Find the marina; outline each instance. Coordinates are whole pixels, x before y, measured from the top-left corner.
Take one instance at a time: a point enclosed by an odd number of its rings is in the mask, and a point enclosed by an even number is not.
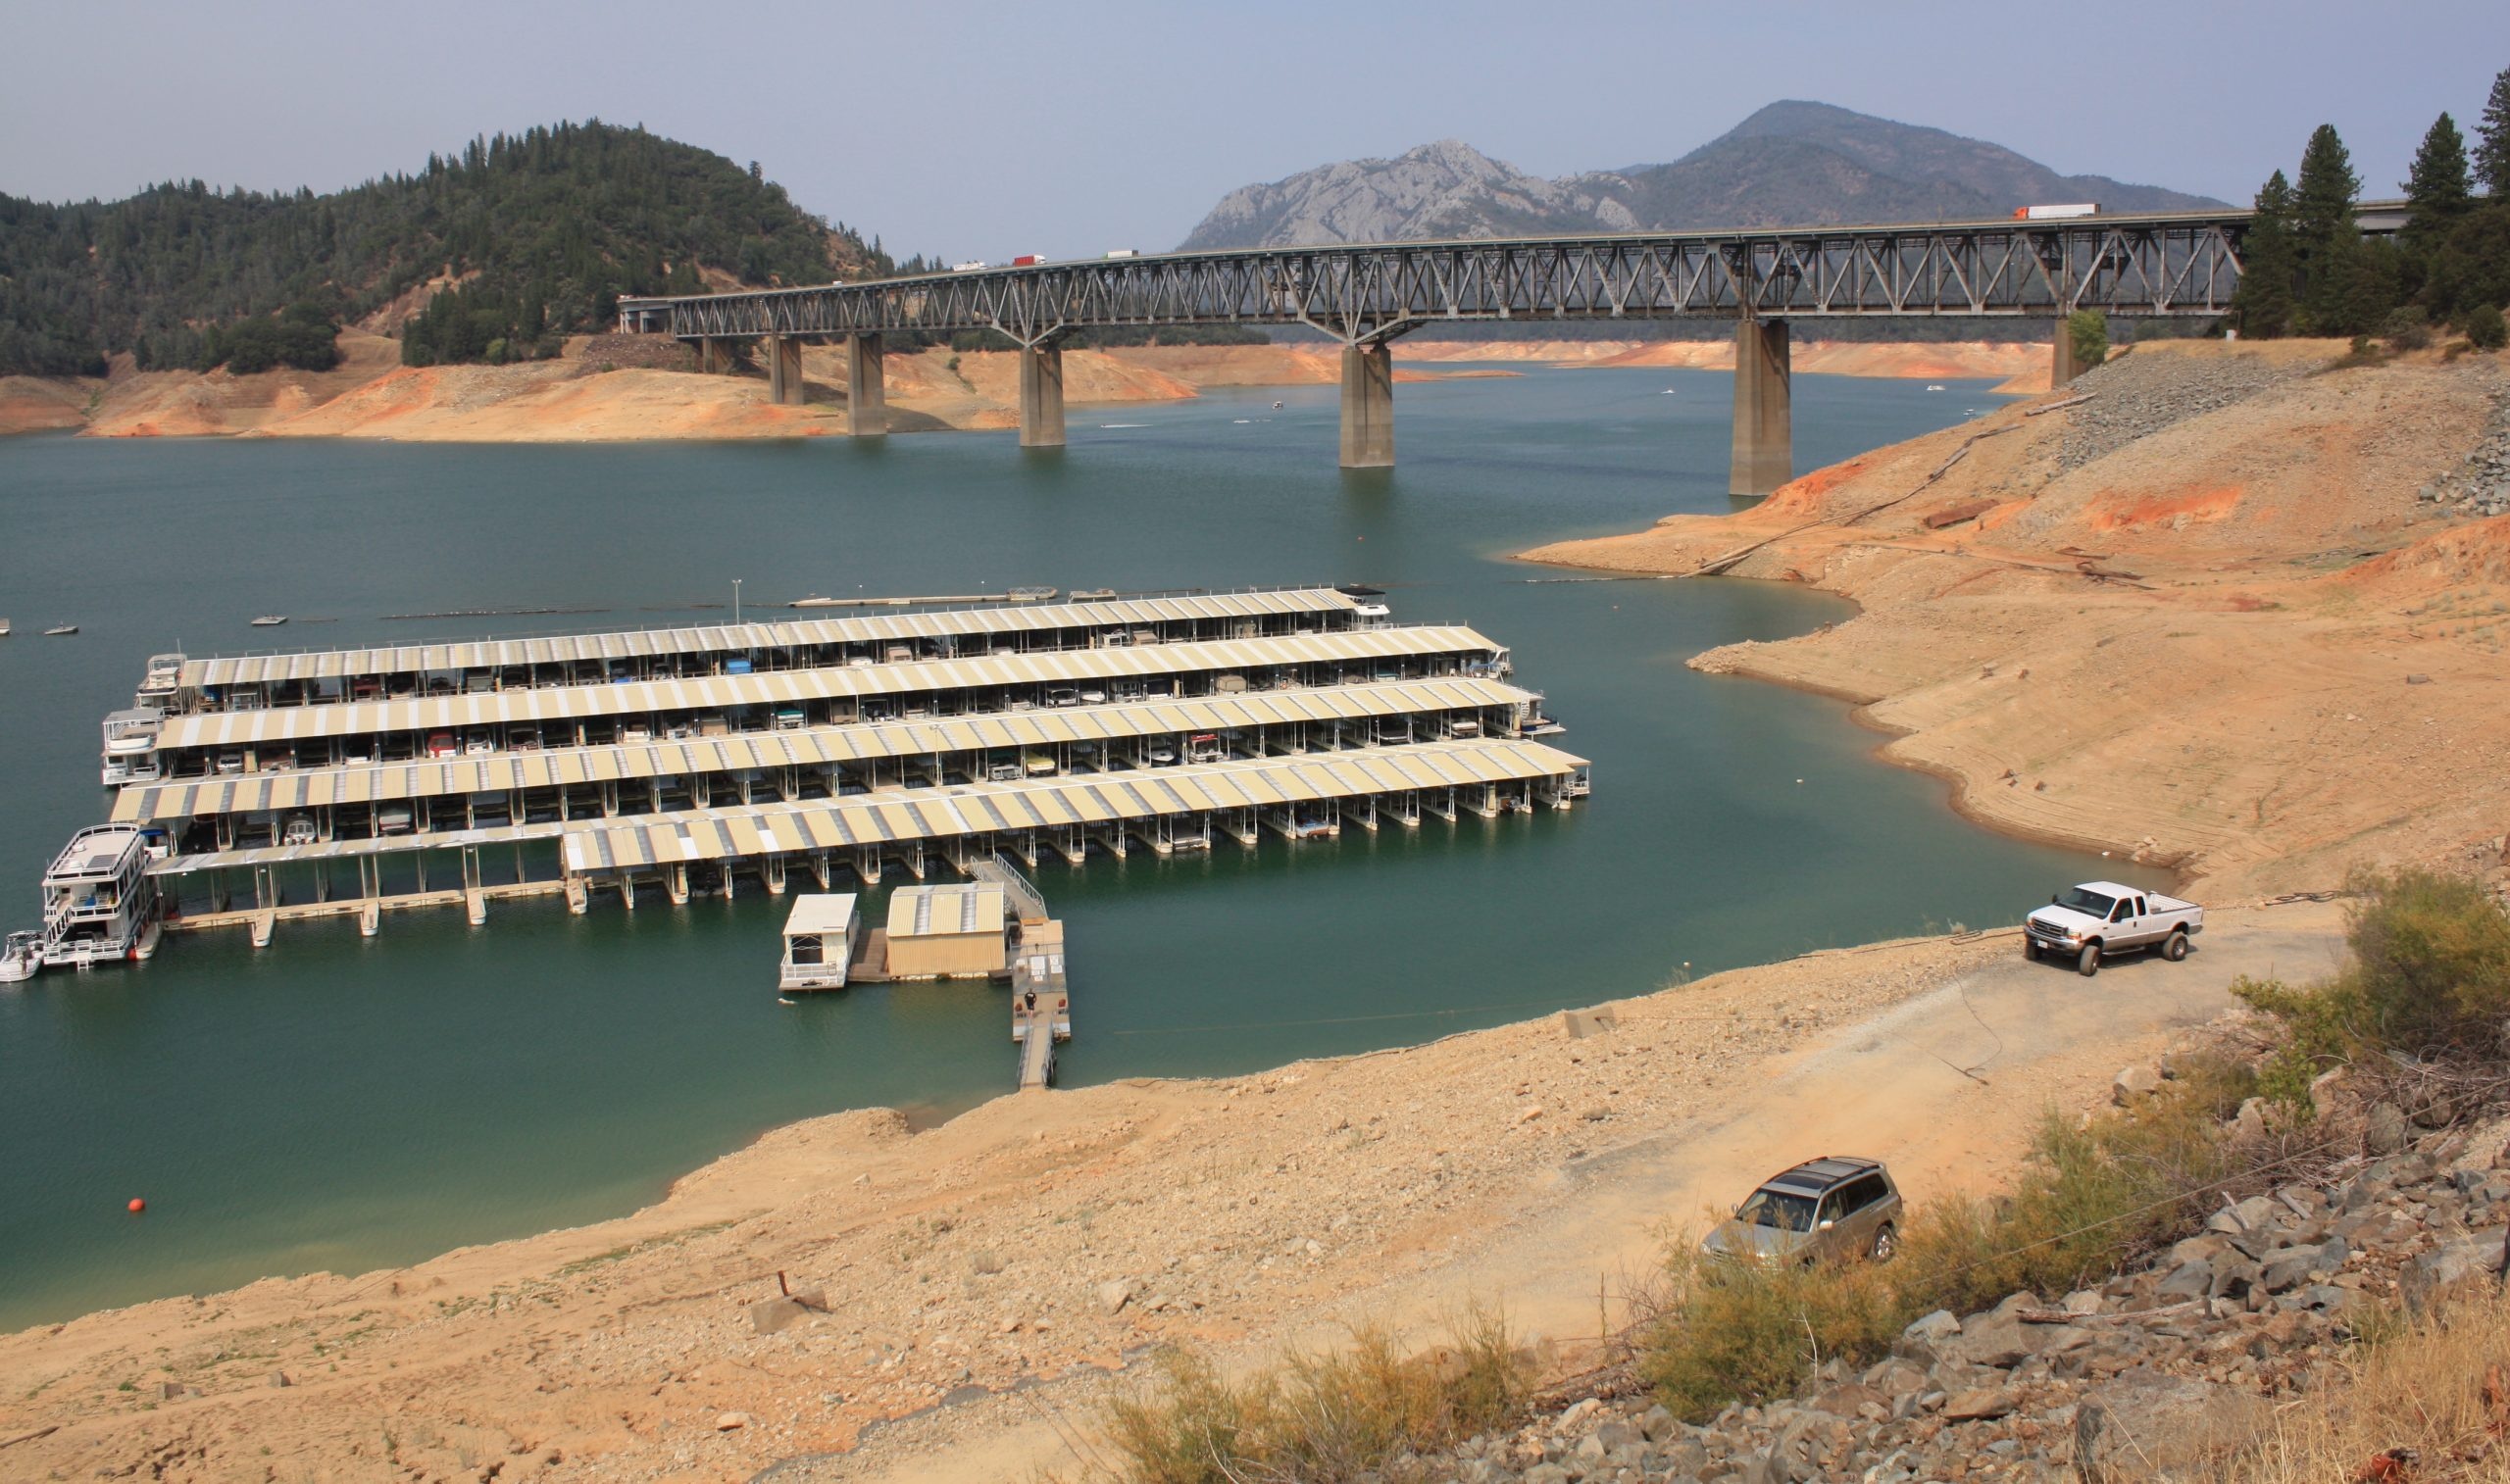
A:
[[[697,897],[817,886],[787,926],[786,988],[921,977],[895,961],[902,947],[894,906],[890,927],[858,934],[848,918],[829,963],[826,915],[854,904],[832,890],[841,875],[863,890],[895,871],[923,883],[936,867],[971,875],[1013,859],[1207,852],[1223,839],[1252,848],[1268,832],[1294,843],[1335,839],[1345,829],[1569,808],[1589,789],[1586,761],[1532,739],[1560,731],[1538,694],[1510,684],[1506,648],[1464,625],[1397,623],[1375,590],[1318,587],[194,661],[161,653],[148,661],[132,705],[103,721],[102,782],[117,790],[110,824],[97,827],[133,852],[146,889],[145,932],[243,927],[256,948],[271,945],[280,922],[353,915],[362,935],[375,936],[386,911],[459,907],[474,926],[497,900],[560,894],[577,915],[612,897],[631,911],[640,896],[681,906]],[[49,907],[40,959],[70,963],[72,951]]]

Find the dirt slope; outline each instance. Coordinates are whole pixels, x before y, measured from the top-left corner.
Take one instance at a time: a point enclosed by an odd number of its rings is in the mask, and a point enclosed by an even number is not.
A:
[[[2204,889],[2240,891],[2333,885],[2353,863],[2430,861],[2497,870],[2510,818],[2510,666],[2505,517],[2479,520],[2419,497],[2505,425],[2505,376],[2496,357],[2422,358],[2370,368],[2330,369],[2341,347],[2309,343],[2258,347],[2181,342],[2144,348],[2068,388],[2089,400],[2033,417],[2022,406],[1803,477],[1742,515],[1672,519],[1635,535],[1561,544],[1526,554],[1534,560],[1624,570],[1685,572],[1728,559],[1735,575],[1813,583],[1859,600],[1861,617],[1805,638],[1712,651],[1693,665],[1816,689],[1864,703],[1863,719],[1897,735],[1884,755],[1955,779],[1962,809],[1997,826],[2179,863]]]
[[[1386,1053],[1217,1081],[1138,1082],[1002,1099],[916,1135],[893,1113],[857,1113],[792,1125],[680,1182],[664,1204],[618,1222],[456,1253],[407,1270],[265,1282],[223,1295],[149,1304],[0,1339],[0,1429],[13,1478],[131,1469],[166,1479],[728,1479],[789,1458],[850,1448],[870,1422],[955,1399],[951,1410],[863,1460],[907,1478],[1018,1477],[922,1451],[1035,1418],[1152,1342],[1184,1339],[1261,1351],[1358,1311],[1426,1315],[1459,1291],[1505,1287],[1529,1324],[1573,1345],[1593,1320],[1593,1284],[1645,1253],[1641,1214],[1688,1215],[1780,1157],[1769,1135],[1846,1060],[1869,1071],[1858,1106],[1919,1195],[1991,1179],[2009,1165],[2039,1099],[2083,1099],[2176,1025],[2213,1014],[2233,973],[2329,951],[2331,909],[2227,912],[2187,965],[2123,964],[2092,985],[2055,966],[2023,971],[2009,935],[1968,943],[1929,940],[1823,955],[1725,975],[1609,1007]],[[777,1296],[778,1271],[827,1307],[762,1334],[748,1307]],[[1070,1373],[1079,1384],[982,1403],[982,1394]]]

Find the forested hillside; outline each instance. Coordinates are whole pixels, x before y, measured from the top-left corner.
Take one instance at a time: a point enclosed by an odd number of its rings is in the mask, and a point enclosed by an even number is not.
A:
[[[757,169],[637,129],[591,121],[475,140],[458,155],[330,195],[216,191],[199,182],[159,185],[121,202],[49,205],[0,195],[0,373],[101,373],[107,354],[131,350],[142,369],[216,366],[243,343],[291,362],[320,358],[301,326],[367,316],[421,285],[451,275],[459,290],[436,295],[404,336],[410,362],[522,359],[553,349],[556,335],[604,325],[620,293],[701,291],[701,268],[755,286],[888,272],[892,266],[877,247],[799,209]]]

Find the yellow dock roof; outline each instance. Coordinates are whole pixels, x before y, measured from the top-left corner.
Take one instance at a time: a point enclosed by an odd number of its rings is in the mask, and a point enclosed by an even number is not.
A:
[[[1315,663],[1351,662],[1455,653],[1497,653],[1499,646],[1466,625],[1395,626],[1259,639],[1200,641],[645,681],[591,684],[435,697],[185,715],[167,718],[158,748],[233,747],[333,736],[412,732],[792,703],[830,697],[863,698],[1015,685],[1067,684]]]
[[[1020,749],[1072,743],[1516,705],[1532,700],[1531,693],[1500,681],[1459,676],[983,714],[894,722],[853,723],[674,741],[519,752],[361,767],[290,769],[125,786],[116,798],[113,821],[127,822],[585,784],[622,779],[827,765],[978,750]]]
[[[1002,935],[1006,924],[1005,894],[999,885],[979,881],[898,888],[892,893],[888,903],[887,934],[892,943],[903,938],[974,934]]]
[[[702,811],[601,824],[569,825],[561,843],[565,866],[572,874],[759,854],[752,837],[779,852],[840,849],[927,838],[1079,824],[1567,775],[1586,766],[1585,760],[1536,742],[1482,740],[1431,743],[1287,758],[1271,758],[1076,778],[1029,780],[850,798],[817,803]]]
[[[188,661],[180,668],[180,683],[189,688],[270,683],[325,678],[616,660],[694,653],[740,652],[797,646],[932,638],[950,635],[1022,633],[1075,627],[1348,612],[1358,601],[1330,587],[1042,604],[1006,603],[998,607],[494,640],[450,641],[331,651],[234,656]]]

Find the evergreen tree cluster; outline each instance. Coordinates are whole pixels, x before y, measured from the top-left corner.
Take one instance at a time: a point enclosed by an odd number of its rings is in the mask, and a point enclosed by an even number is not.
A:
[[[2510,300],[2510,68],[2492,83],[2472,156],[2454,120],[2444,111],[2426,134],[2403,184],[2412,216],[2394,241],[2360,236],[2352,215],[2360,183],[2335,128],[2322,124],[2305,145],[2296,181],[2275,171],[2256,197],[2233,317],[2243,335],[2268,338],[2284,335],[2363,336],[2378,333],[2410,345],[2427,338],[2432,323],[2454,324],[2484,345]]]
[[[213,344],[260,346],[306,322],[280,312],[309,304],[355,321],[434,279],[456,278],[455,304],[421,316],[428,329],[404,345],[412,363],[485,359],[500,340],[507,356],[534,352],[551,336],[607,327],[621,294],[704,291],[701,268],[753,287],[884,273],[892,265],[850,229],[805,214],[756,169],[642,130],[590,121],[474,140],[454,157],[431,156],[422,172],[379,178],[332,195],[214,190],[198,180],[155,186],[122,202],[49,205],[0,195],[0,373],[99,373],[109,353],[132,351],[143,368],[198,366]]]

